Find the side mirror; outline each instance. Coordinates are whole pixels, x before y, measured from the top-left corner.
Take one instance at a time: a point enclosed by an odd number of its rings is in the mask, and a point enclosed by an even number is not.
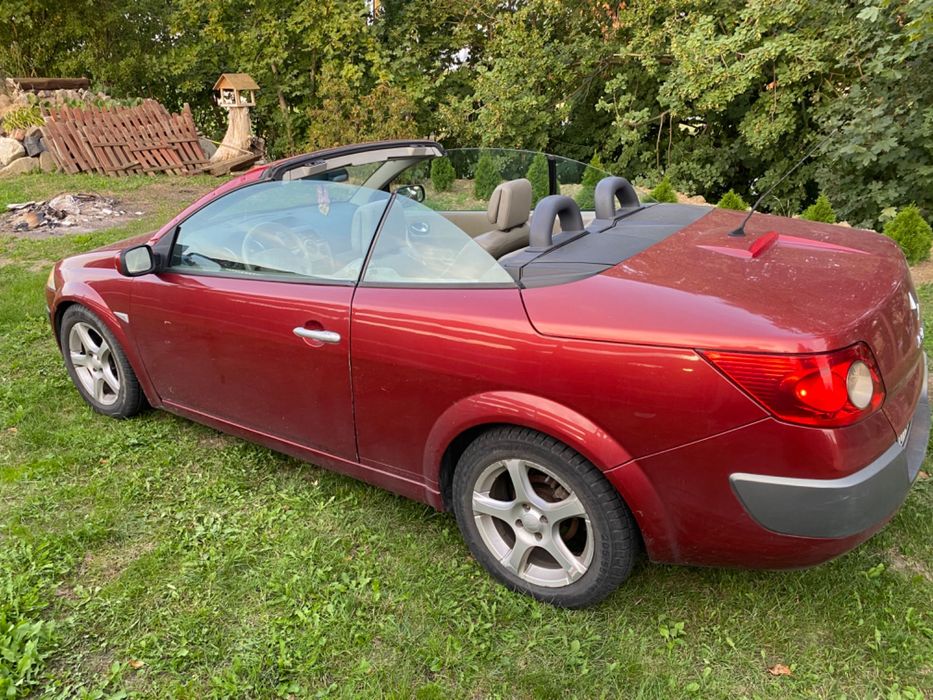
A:
[[[140,245],[123,250],[120,254],[119,261],[119,269],[122,274],[129,277],[136,277],[154,272],[156,268],[156,256],[149,245]]]
[[[420,203],[424,201],[426,197],[425,188],[419,184],[413,185],[403,185],[396,188],[395,193],[397,195],[406,197]]]

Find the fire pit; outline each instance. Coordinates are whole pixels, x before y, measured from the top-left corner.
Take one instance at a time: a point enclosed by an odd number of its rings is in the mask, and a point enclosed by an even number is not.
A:
[[[112,198],[91,194],[75,193],[59,195],[47,201],[31,201],[7,205],[7,213],[0,218],[0,230],[10,231],[14,233],[45,233],[51,235],[58,233],[75,233],[92,231],[107,227],[131,215],[139,216],[144,213],[140,211],[130,213],[118,208],[119,202]]]

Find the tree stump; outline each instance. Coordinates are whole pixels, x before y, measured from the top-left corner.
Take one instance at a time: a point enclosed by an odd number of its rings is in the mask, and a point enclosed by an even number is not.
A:
[[[226,108],[228,112],[228,128],[221,144],[209,161],[213,163],[241,158],[250,152],[252,133],[249,115],[249,107],[243,106],[230,106]]]

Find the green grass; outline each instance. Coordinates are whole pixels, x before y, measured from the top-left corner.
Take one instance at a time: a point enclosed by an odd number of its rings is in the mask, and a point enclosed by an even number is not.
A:
[[[921,698],[933,688],[933,480],[919,481],[892,525],[853,553],[815,569],[784,573],[682,568],[641,563],[628,583],[597,608],[574,612],[554,609],[496,586],[470,557],[450,516],[155,410],[125,422],[91,413],[72,388],[43,317],[44,255],[75,252],[132,234],[136,228],[42,242],[0,239],[6,261],[0,269],[0,621],[0,694],[56,697],[375,697],[392,698],[843,697]],[[933,338],[933,284],[920,289],[929,331]],[[790,666],[793,675],[773,678],[766,670],[778,662]],[[82,189],[63,177],[48,188]],[[138,182],[141,191],[158,185]]]

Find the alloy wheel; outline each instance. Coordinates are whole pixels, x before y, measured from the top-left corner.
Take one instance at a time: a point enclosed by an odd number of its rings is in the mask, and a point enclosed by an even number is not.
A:
[[[69,357],[77,378],[88,395],[104,407],[112,405],[118,400],[120,393],[120,373],[114,356],[105,338],[91,325],[82,321],[74,324],[70,330],[68,338]]]
[[[504,567],[526,582],[543,587],[561,587],[572,583],[585,574],[592,562],[595,537],[592,523],[582,502],[572,490],[547,468],[534,462],[517,458],[497,461],[485,468],[476,481],[472,495],[472,512],[478,530],[486,546]]]

